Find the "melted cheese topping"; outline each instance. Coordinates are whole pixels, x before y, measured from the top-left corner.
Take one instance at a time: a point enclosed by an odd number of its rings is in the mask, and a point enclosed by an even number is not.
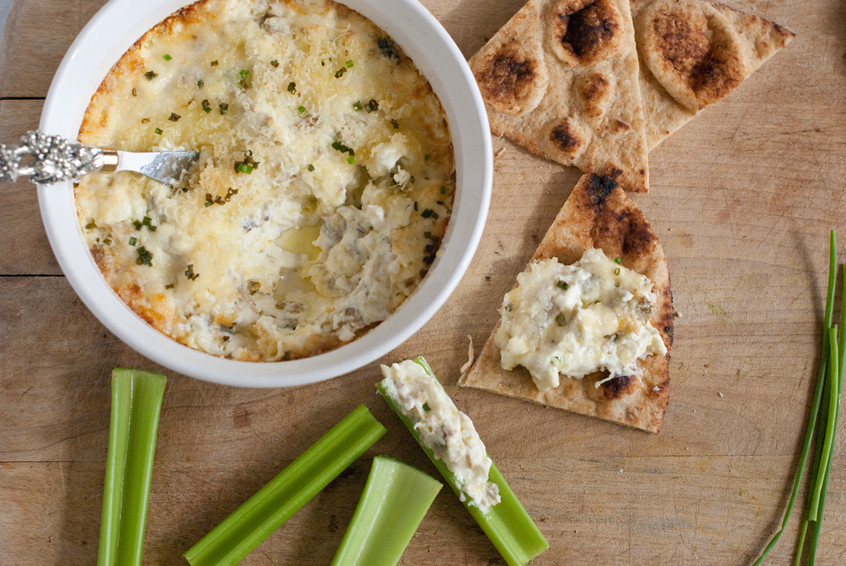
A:
[[[608,371],[609,379],[636,373],[636,361],[653,354],[666,355],[667,349],[658,331],[648,321],[657,297],[652,291],[653,284],[648,278],[620,265],[619,259],[613,262],[599,249],[585,250],[581,259],[572,265],[561,265],[556,258],[535,261],[517,277],[518,285],[504,297],[501,313],[501,323],[495,335],[495,342],[501,351],[501,366],[509,371],[520,365],[529,370],[538,389],[547,390],[559,386],[559,375],[580,379],[593,372]]]
[[[133,151],[199,149],[199,163],[172,188],[129,172],[88,176],[76,189],[78,213],[89,247],[110,284],[133,309],[161,331],[183,343],[209,353],[244,360],[267,361],[308,356],[347,342],[389,316],[414,290],[434,259],[447,224],[455,188],[452,146],[444,112],[428,82],[388,36],[364,17],[328,0],[204,0],[177,13],[146,34],[112,70],[93,99],[80,133],[80,141]]]
[[[492,462],[472,422],[467,415],[457,409],[436,378],[426,373],[421,365],[411,360],[407,360],[400,363],[381,367],[384,378],[382,385],[386,393],[401,409],[404,415],[412,421],[419,434],[421,444],[431,450],[436,457],[444,462],[455,477],[462,501],[469,499],[469,503],[479,508],[482,513],[487,513],[490,508],[500,502],[498,486],[488,480]]]

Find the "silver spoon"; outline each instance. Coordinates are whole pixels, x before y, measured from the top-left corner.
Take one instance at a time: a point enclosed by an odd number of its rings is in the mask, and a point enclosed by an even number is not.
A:
[[[83,175],[99,172],[126,171],[138,172],[158,181],[169,185],[179,181],[182,175],[200,155],[196,152],[185,151],[151,152],[129,152],[86,145],[68,140],[60,136],[51,136],[38,131],[29,131],[22,137],[19,145],[0,145],[0,182],[13,182],[24,176],[36,184],[51,184],[64,181],[78,183]]]

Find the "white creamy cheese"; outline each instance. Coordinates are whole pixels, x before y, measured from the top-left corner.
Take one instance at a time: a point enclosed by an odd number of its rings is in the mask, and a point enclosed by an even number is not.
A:
[[[430,449],[436,457],[444,462],[456,478],[462,501],[469,499],[469,503],[485,513],[500,501],[498,486],[487,480],[492,462],[472,422],[467,415],[457,409],[438,381],[427,373],[421,365],[410,359],[390,366],[381,365],[384,378],[382,384],[386,393],[401,409],[404,415],[412,421],[419,434],[421,444]]]
[[[501,323],[495,335],[495,342],[501,352],[501,366],[509,371],[520,364],[529,371],[538,390],[547,390],[559,386],[559,375],[580,379],[594,372],[607,371],[610,378],[636,374],[636,361],[653,354],[665,355],[667,351],[660,334],[648,321],[656,301],[651,282],[648,278],[622,266],[619,260],[611,260],[599,249],[585,250],[581,259],[572,265],[561,265],[556,258],[534,261],[517,278],[518,286],[505,295],[501,309]]]
[[[256,362],[306,357],[348,342],[386,318],[414,291],[435,258],[450,215],[455,187],[455,172],[450,133],[442,107],[426,79],[384,32],[359,14],[328,0],[208,0],[185,8],[146,34],[110,72],[89,106],[80,134],[81,141],[133,151],[192,148],[200,151],[199,163],[176,187],[168,187],[129,172],[88,176],[76,188],[78,214],[90,250],[111,285],[124,301],[160,331],[189,346],[218,355]]]

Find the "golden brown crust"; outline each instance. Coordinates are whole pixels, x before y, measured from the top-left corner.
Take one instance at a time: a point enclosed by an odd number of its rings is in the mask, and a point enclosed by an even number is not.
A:
[[[488,108],[492,133],[507,138],[537,155],[590,172],[613,177],[628,190],[643,192],[648,189],[648,159],[640,92],[637,86],[638,64],[628,0],[531,0],[469,60]]]
[[[638,362],[638,375],[614,379],[595,387],[608,374],[596,373],[581,379],[563,378],[559,387],[541,392],[534,384],[528,371],[521,367],[508,371],[501,368],[499,351],[494,341],[495,328],[470,372],[459,381],[459,385],[489,390],[500,394],[607,420],[651,432],[658,432],[669,399],[669,352],[673,338],[673,309],[668,266],[661,244],[643,214],[612,179],[585,174],[580,180],[534,254],[533,260],[556,257],[564,264],[574,263],[588,248],[600,248],[610,257],[621,256],[623,265],[651,279],[658,299],[649,321],[659,332],[668,350],[667,356],[651,356]]]
[[[741,12],[724,5],[697,0],[640,0],[632,2],[637,46],[641,63],[640,88],[643,99],[649,149],[653,148],[707,106],[723,98],[794,37],[793,33],[774,23],[759,17]]]

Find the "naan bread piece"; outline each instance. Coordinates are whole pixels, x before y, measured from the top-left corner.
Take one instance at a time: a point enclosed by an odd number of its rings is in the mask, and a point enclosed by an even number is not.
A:
[[[640,88],[644,106],[648,147],[652,149],[709,105],[721,99],[755,71],[768,59],[792,40],[794,34],[777,24],[759,17],[741,12],[724,5],[697,0],[632,0],[636,40],[641,63]]]
[[[582,170],[612,177],[628,190],[643,192],[648,191],[648,155],[638,77],[638,65],[629,0],[531,0],[469,60],[487,106],[492,132],[507,138],[535,154]]]
[[[665,356],[653,355],[638,361],[636,375],[612,379],[595,388],[596,383],[608,377],[607,373],[597,372],[580,379],[562,377],[559,387],[541,392],[534,384],[530,374],[522,365],[509,372],[501,367],[499,349],[494,342],[495,328],[470,372],[459,380],[459,385],[487,390],[504,395],[607,420],[657,434],[663,419],[669,395],[669,351],[672,343],[674,314],[667,261],[660,243],[644,215],[613,180],[591,174],[582,177],[535,252],[533,260],[557,257],[561,263],[571,264],[578,260],[586,249],[599,248],[609,257],[620,257],[623,265],[649,278],[654,284],[653,291],[658,296],[649,321],[658,331],[668,351]]]

